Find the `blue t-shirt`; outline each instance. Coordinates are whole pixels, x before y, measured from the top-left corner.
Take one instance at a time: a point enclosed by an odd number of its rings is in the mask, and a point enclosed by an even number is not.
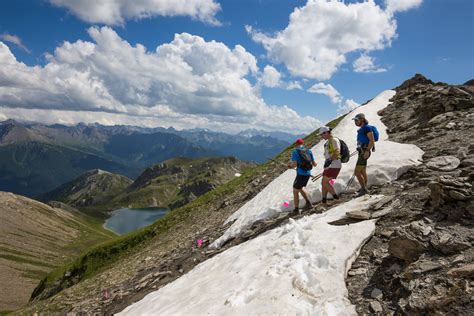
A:
[[[369,132],[373,132],[372,128],[370,125],[366,124],[365,125],[359,128],[357,132],[357,140],[358,146],[367,145],[368,145],[370,141],[367,135]]]
[[[292,151],[292,155],[291,159],[292,161],[296,161],[298,166],[297,169],[297,175],[310,176],[311,174],[311,170],[306,170],[299,167],[299,166],[301,163],[301,158],[298,152],[298,150],[307,150],[304,146],[299,147],[299,148]],[[311,158],[312,160],[313,162],[314,160],[314,158],[312,153],[311,150],[308,150]]]

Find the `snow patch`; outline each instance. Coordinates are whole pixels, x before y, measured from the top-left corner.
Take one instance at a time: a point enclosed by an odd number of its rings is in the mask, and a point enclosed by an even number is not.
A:
[[[375,230],[375,222],[371,220],[345,226],[335,226],[328,223],[343,218],[347,211],[364,210],[381,200],[383,196],[365,196],[339,205],[322,214],[317,214],[297,220],[292,220],[287,224],[267,232],[254,239],[231,248],[200,264],[177,280],[148,295],[140,301],[128,307],[117,315],[201,315],[205,314],[226,315],[273,314],[286,315],[356,315],[355,309],[347,298],[347,290],[345,286],[345,278],[354,256]]]
[[[388,140],[387,128],[382,122],[377,112],[389,105],[389,100],[395,95],[395,91],[388,90],[381,93],[367,104],[359,107],[345,117],[333,131],[333,135],[344,140],[352,153],[357,147],[356,141],[357,129],[352,119],[359,112],[364,113],[370,124],[376,126],[379,131],[379,140],[375,145],[376,150],[369,160],[367,170],[369,178],[369,185],[380,185],[394,181],[411,167],[420,163],[423,151],[414,145],[396,143]],[[277,217],[283,212],[287,212],[294,208],[292,193],[292,185],[295,175],[295,170],[287,170],[273,181],[253,198],[227,219],[226,223],[233,223],[222,236],[211,244],[209,248],[219,248],[227,241],[238,236],[255,222],[263,219]],[[348,163],[344,164],[334,186],[335,190],[339,193],[345,190],[347,184],[352,175],[358,156],[353,156]],[[321,172],[324,161],[324,140],[311,148],[318,166],[312,170],[313,176]],[[320,181],[314,182],[310,180],[306,188],[312,202],[319,202],[321,198],[321,188]],[[359,187],[356,179],[349,191]],[[283,201],[291,201],[288,207],[283,206]],[[299,206],[303,206],[305,202],[301,200]]]

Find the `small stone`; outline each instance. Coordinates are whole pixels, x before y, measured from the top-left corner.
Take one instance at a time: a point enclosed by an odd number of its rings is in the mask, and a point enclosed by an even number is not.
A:
[[[422,261],[417,265],[417,269],[414,270],[415,273],[425,273],[431,271],[437,270],[442,268],[443,266],[440,264],[436,262],[426,261]]]
[[[458,191],[453,190],[449,190],[451,191],[448,191],[449,196],[453,199],[459,201],[463,201],[469,199],[469,197],[465,195]]]
[[[179,269],[178,272],[181,274],[183,274],[184,270],[183,269]]]
[[[465,256],[463,255],[458,255],[453,261],[454,264],[462,262],[465,260]]]
[[[468,264],[458,268],[454,268],[448,271],[447,274],[452,277],[457,278],[466,278],[464,277],[470,278],[474,277],[474,264]]]
[[[386,229],[382,229],[379,234],[384,237],[386,238],[390,238],[392,236],[394,232],[392,230]]]
[[[346,213],[346,216],[353,219],[367,220],[371,218],[371,214],[369,212],[363,211],[351,211]]]
[[[375,313],[382,313],[383,311],[383,309],[381,305],[378,301],[371,301],[369,305],[370,305],[370,310]]]
[[[368,270],[364,268],[360,268],[358,269],[354,269],[349,271],[348,274],[350,276],[362,275],[366,274]]]
[[[380,300],[383,298],[383,293],[380,289],[376,288],[374,288],[371,292],[371,297],[375,299]]]

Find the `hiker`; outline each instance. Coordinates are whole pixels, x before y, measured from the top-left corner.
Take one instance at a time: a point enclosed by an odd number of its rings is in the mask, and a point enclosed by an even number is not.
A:
[[[317,165],[314,159],[312,152],[304,146],[304,140],[300,138],[296,140],[297,148],[292,151],[291,162],[287,164],[290,169],[297,168],[297,174],[293,184],[294,208],[293,213],[299,212],[299,194],[302,195],[306,202],[304,209],[310,209],[312,206],[307,194],[302,187],[306,186],[311,175],[311,169]]]
[[[355,176],[356,176],[361,187],[361,189],[356,192],[355,196],[358,197],[362,196],[368,193],[367,187],[368,179],[366,169],[367,165],[367,161],[371,155],[371,151],[374,147],[375,141],[373,127],[367,124],[369,123],[365,117],[364,113],[359,113],[353,118],[355,125],[359,127],[357,134],[357,144],[358,158],[354,172]]]
[[[336,193],[334,188],[330,184],[330,179],[336,179],[340,171],[342,166],[341,157],[341,152],[340,141],[336,138],[334,138],[331,132],[331,128],[324,126],[320,128],[320,134],[325,141],[324,148],[324,153],[325,159],[323,175],[321,184],[322,188],[322,203],[327,205],[327,195],[329,191],[335,200],[339,199],[339,197]]]

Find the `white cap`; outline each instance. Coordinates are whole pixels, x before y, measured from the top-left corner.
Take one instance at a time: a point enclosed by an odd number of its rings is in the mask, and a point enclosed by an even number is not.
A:
[[[326,126],[322,126],[319,130],[319,134],[323,134],[325,132],[329,132],[330,130],[330,128]]]

